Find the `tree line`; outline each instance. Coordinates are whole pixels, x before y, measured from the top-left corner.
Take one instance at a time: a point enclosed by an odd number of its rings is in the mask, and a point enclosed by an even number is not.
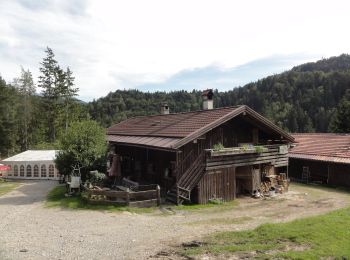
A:
[[[225,92],[214,90],[214,107],[220,107],[246,104],[289,132],[350,132],[350,129],[339,125],[340,122],[350,122],[350,118],[346,116],[350,98],[350,55],[343,55],[301,65],[283,73],[271,76]],[[201,90],[194,90],[189,92],[185,91],[159,92],[151,93],[134,90],[119,90],[110,93],[105,97],[93,101],[88,104],[90,116],[106,128],[131,116],[158,114],[161,102],[168,102],[171,112],[178,112],[200,110],[202,106]]]
[[[59,65],[52,50],[48,47],[46,50],[46,56],[40,64],[40,74],[37,87],[34,82],[33,77],[31,72],[22,68],[19,76],[8,84],[0,75],[0,159],[21,151],[29,149],[33,149],[56,148],[57,138],[63,135],[67,130],[69,124],[79,119],[88,117],[88,112],[85,106],[81,105],[75,97],[78,93],[79,89],[75,87],[73,74],[70,68],[62,69]],[[37,93],[37,88],[42,90],[39,96]]]
[[[31,72],[22,68],[20,76],[7,84],[0,76],[0,157],[4,157],[30,148],[34,149],[54,147],[60,137],[64,136],[72,122],[91,118],[105,128],[133,116],[159,114],[161,102],[168,102],[172,113],[198,110],[202,109],[202,91],[196,90],[190,91],[152,92],[143,92],[136,90],[119,90],[110,93],[106,96],[85,104],[76,99],[79,90],[74,83],[74,77],[70,68],[62,69],[59,65],[52,50],[47,47],[45,56],[40,64],[40,74],[37,87],[34,83]],[[267,77],[262,79],[228,91],[223,91],[214,90],[214,107],[220,107],[246,104],[289,132],[350,132],[350,55],[344,55],[301,65],[285,72]],[[40,95],[36,94],[38,86],[42,91]]]

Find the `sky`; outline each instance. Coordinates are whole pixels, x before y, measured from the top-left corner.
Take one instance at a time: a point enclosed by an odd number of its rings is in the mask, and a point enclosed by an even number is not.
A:
[[[0,75],[8,82],[19,76],[21,66],[31,71],[36,82],[39,75],[40,63],[45,56],[46,46],[52,48],[61,67],[70,67],[75,77],[76,86],[80,88],[79,98],[85,101],[91,101],[118,89],[126,89],[135,88],[144,91],[164,91],[214,88],[223,91],[237,87],[266,76],[282,72],[302,63],[350,52],[350,36],[348,28],[350,21],[350,1],[316,1],[226,0],[131,0],[127,1],[109,0],[0,0]]]

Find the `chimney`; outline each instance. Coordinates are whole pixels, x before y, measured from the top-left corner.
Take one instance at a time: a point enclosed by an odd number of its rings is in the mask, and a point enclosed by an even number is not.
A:
[[[203,99],[203,110],[206,110],[213,109],[213,94],[214,96],[212,89],[208,89],[204,91],[203,91],[202,95]]]
[[[161,105],[161,112],[160,110],[161,114],[169,114],[170,112],[170,110],[167,102],[163,102]]]

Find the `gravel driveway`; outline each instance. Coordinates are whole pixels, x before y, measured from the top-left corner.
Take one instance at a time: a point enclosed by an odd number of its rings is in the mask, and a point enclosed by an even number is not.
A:
[[[239,206],[233,209],[222,211],[216,209],[212,210],[190,211],[178,211],[174,214],[164,214],[160,211],[151,214],[115,213],[85,210],[72,210],[45,208],[43,204],[47,193],[58,182],[39,181],[41,182],[26,182],[14,191],[0,197],[0,259],[146,259],[153,256],[161,250],[170,250],[181,242],[199,239],[203,235],[217,231],[228,230],[239,230],[253,228],[263,223],[288,221],[297,218],[324,213],[348,205],[350,197],[349,193],[344,193],[301,186],[292,186],[291,191],[270,200],[258,200],[247,198],[239,199]],[[234,221],[243,217],[246,221]]]

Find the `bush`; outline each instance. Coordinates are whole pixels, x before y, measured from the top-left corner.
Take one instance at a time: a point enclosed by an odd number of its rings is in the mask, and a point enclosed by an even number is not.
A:
[[[213,150],[215,151],[219,151],[223,149],[224,149],[224,147],[222,143],[218,143],[214,145],[213,146]]]
[[[266,147],[260,146],[254,146],[256,152],[259,153],[266,152],[268,149]]]
[[[88,175],[88,180],[92,185],[97,186],[103,186],[107,179],[107,178],[106,174],[98,172],[99,171],[90,171],[90,173]]]
[[[94,167],[96,163],[101,164],[101,162],[106,162],[107,145],[105,133],[105,129],[101,128],[95,121],[89,121],[85,121],[72,123],[66,134],[60,139],[60,151],[57,156],[55,162],[57,167],[60,172],[66,175],[70,174],[73,166],[79,165],[82,170],[81,175],[83,182],[86,178],[86,175],[89,170],[97,168]]]

